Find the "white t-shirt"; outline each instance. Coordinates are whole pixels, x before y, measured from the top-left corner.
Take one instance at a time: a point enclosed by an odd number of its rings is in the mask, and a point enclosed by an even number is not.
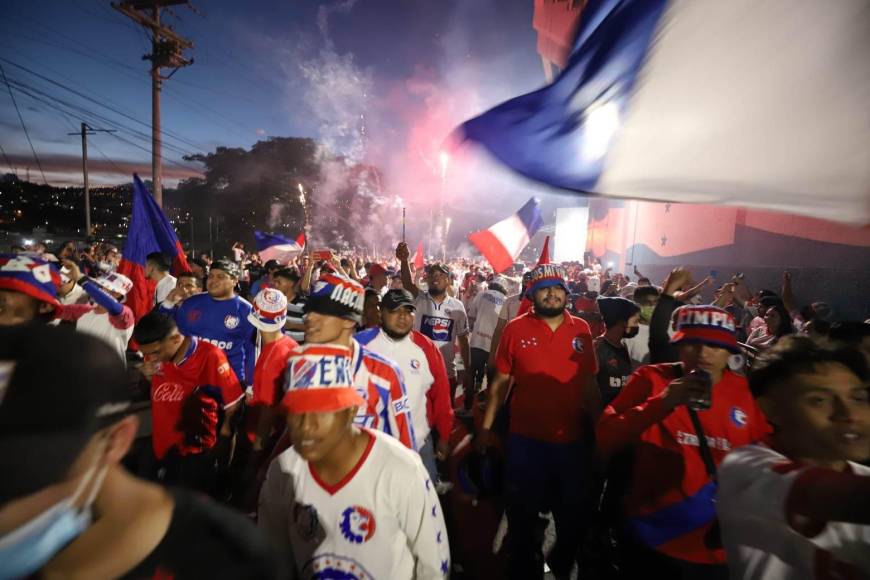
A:
[[[643,324],[638,324],[638,334],[634,337],[625,339],[624,341],[629,353],[629,356],[632,362],[632,367],[635,368],[642,365],[649,364],[650,360],[649,343],[649,333],[650,329],[649,325]]]
[[[517,315],[522,299],[522,294],[515,294],[506,298],[499,313],[499,319],[507,321],[513,320]]]
[[[717,510],[732,579],[749,580],[802,580],[816,578],[853,577],[833,573],[845,565],[857,568],[870,575],[870,526],[839,522],[828,522],[817,536],[808,537],[791,527],[787,504],[792,485],[805,468],[766,446],[752,445],[739,448],[728,454],[719,468],[719,488],[717,498]],[[870,476],[870,468],[850,463],[853,474]]]
[[[492,340],[493,333],[497,325],[500,313],[506,300],[503,293],[492,290],[488,290],[477,295],[470,306],[468,313],[469,318],[475,319],[470,341],[470,347],[480,349],[489,352]]]
[[[177,281],[175,277],[168,274],[156,284],[155,291],[155,306],[160,304],[167,298],[169,294],[176,286]]]
[[[376,337],[371,341],[364,344],[367,349],[395,363],[401,370],[411,411],[411,419],[417,450],[421,449],[431,430],[429,424],[427,413],[427,394],[435,379],[429,368],[425,352],[413,341],[410,333],[402,339],[397,341],[391,338],[379,328]]]
[[[466,312],[462,302],[454,297],[446,296],[441,304],[437,304],[428,293],[420,291],[416,299],[415,304],[417,309],[415,317],[414,329],[431,339],[438,347],[444,358],[449,378],[455,376],[455,343],[457,338],[469,334],[468,322]]]
[[[94,310],[83,315],[76,321],[76,330],[102,339],[116,350],[124,361],[126,358],[127,345],[132,337],[134,327],[132,321],[132,313],[125,308],[124,316],[126,320],[122,321],[118,316],[115,323],[107,312],[98,313]],[[123,327],[126,323],[130,326]]]
[[[271,463],[259,499],[259,525],[282,551],[293,555],[296,571],[291,577],[311,578],[402,579],[442,579],[448,576],[450,565],[448,538],[438,497],[418,455],[391,437],[380,432],[365,430],[373,438],[359,463],[343,481],[331,487],[319,480],[308,463],[291,447]]]

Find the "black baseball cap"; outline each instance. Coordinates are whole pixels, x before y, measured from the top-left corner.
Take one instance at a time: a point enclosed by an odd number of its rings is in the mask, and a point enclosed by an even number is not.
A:
[[[230,276],[234,278],[239,278],[239,268],[237,264],[229,260],[225,259],[220,259],[212,262],[210,270],[214,270],[217,269],[226,272]]]
[[[410,307],[411,309],[416,310],[415,300],[413,296],[408,290],[402,289],[390,289],[383,297],[380,304],[381,308],[391,311],[395,310],[401,307]]]
[[[444,264],[440,263],[434,263],[427,266],[426,271],[428,275],[436,271],[440,271],[449,276],[451,272],[448,266]]]
[[[276,270],[280,268],[281,267],[277,260],[271,259],[264,264],[264,269],[267,271]]]
[[[128,383],[125,365],[117,351],[100,339],[76,331],[66,326],[24,325],[0,328],[0,474],[0,505],[64,480],[68,471],[94,434],[129,414],[134,395]]]

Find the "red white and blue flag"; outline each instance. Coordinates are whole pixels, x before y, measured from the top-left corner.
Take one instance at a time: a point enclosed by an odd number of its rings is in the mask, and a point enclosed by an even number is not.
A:
[[[134,173],[132,213],[126,242],[124,246],[118,272],[128,277],[133,283],[133,289],[128,293],[126,303],[132,310],[137,321],[152,309],[154,297],[154,283],[145,277],[144,269],[147,255],[154,252],[159,252],[172,259],[172,270],[174,274],[191,271],[182,247],[172,226],[139,177]]]
[[[867,0],[812,2],[736,0],[588,0],[585,5],[568,64],[553,84],[505,102],[462,125],[457,137],[479,143],[504,164],[531,179],[577,192],[643,200],[725,204],[804,214],[812,217],[867,224],[870,220],[870,170],[869,78],[866,55],[870,54]]]
[[[469,235],[469,239],[489,262],[497,273],[503,272],[514,264],[515,260],[543,224],[539,206],[539,200],[535,198],[530,198],[517,213],[495,224],[488,229],[475,232]]]
[[[279,235],[255,231],[254,233],[257,251],[261,259],[265,261],[274,260],[283,265],[288,263],[292,259],[302,252],[304,245],[304,232],[295,241]]]

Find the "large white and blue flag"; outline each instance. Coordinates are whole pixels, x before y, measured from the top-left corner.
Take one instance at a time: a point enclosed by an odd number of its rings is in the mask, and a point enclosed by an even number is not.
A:
[[[736,205],[782,211],[866,225],[870,217],[870,0],[590,0],[584,10],[569,63],[552,84],[504,103],[461,125],[458,138],[480,143],[500,161],[525,176],[561,188],[582,192],[635,199]]]

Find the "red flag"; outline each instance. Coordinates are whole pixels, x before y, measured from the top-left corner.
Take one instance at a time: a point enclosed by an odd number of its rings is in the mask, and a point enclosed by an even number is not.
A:
[[[300,247],[304,249],[306,240],[304,231],[299,234],[300,235],[296,238],[296,242]]]
[[[416,252],[413,259],[413,264],[416,271],[421,271],[424,267],[423,242],[421,241],[418,245]]]
[[[536,265],[550,264],[549,250],[548,249],[550,237],[546,236],[541,255]]]
[[[472,233],[468,236],[470,241],[474,244],[491,265],[496,273],[503,272],[513,265],[515,260],[526,246],[531,238],[543,224],[539,207],[539,200],[532,198],[513,215],[500,221],[489,228]]]
[[[123,250],[118,272],[128,277],[133,283],[133,288],[127,296],[126,304],[131,308],[137,321],[152,309],[153,305],[155,283],[145,277],[144,268],[147,255],[153,252],[159,252],[172,257],[172,270],[174,274],[190,271],[183,249],[171,225],[138,176],[134,174],[132,213],[126,242]]]

